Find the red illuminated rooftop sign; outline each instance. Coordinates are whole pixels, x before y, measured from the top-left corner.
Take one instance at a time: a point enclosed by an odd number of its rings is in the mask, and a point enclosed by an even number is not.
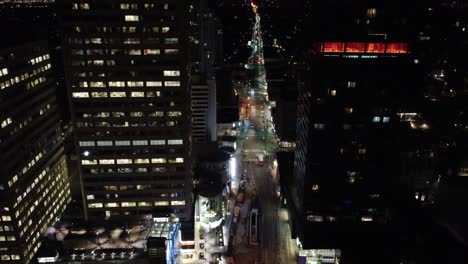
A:
[[[379,53],[400,54],[404,54],[408,53],[408,43],[394,43],[372,42],[369,43],[365,42],[323,42],[320,46],[320,52],[323,53]]]

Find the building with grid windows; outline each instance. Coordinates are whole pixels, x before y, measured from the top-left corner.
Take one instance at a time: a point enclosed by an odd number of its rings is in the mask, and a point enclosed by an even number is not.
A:
[[[60,118],[57,110],[56,91],[56,83],[53,77],[47,42],[42,41],[16,43],[8,48],[0,49],[0,150],[0,235],[0,263],[29,263],[41,244],[40,238],[43,231],[49,226],[55,223],[62,214],[71,199],[63,143],[62,132],[60,128]]]
[[[191,125],[189,71],[187,56],[187,1],[71,1],[66,0],[59,2],[64,33],[64,59],[66,79],[71,105],[72,120],[74,125],[86,217],[138,214],[164,215],[173,214],[181,218],[190,218],[192,205],[191,140]]]
[[[366,41],[368,42],[322,42],[317,44],[315,54],[310,56],[308,66],[299,71],[299,95],[297,115],[297,147],[295,151],[294,174],[290,183],[288,202],[296,225],[292,228],[298,235],[304,249],[326,248],[343,250],[343,258],[349,258],[349,253],[356,255],[363,253],[355,247],[371,248],[374,255],[387,254],[381,250],[389,245],[395,245],[400,231],[404,230],[404,226],[398,226],[398,209],[406,207],[405,203],[411,200],[411,188],[401,171],[400,158],[401,134],[409,124],[400,121],[399,113],[416,109],[421,88],[418,66],[412,59],[406,43]],[[353,241],[359,235],[360,243],[357,247]],[[395,252],[401,248],[394,248]]]

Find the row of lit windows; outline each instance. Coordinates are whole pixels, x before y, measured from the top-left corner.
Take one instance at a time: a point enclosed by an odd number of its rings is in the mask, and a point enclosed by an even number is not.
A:
[[[90,203],[88,204],[88,208],[101,208],[105,207],[107,208],[128,207],[141,207],[162,206],[181,206],[185,205],[185,201],[183,200],[178,200],[174,201],[164,201],[146,202],[125,202],[117,203],[119,202],[99,203]]]
[[[121,39],[119,38],[101,38],[95,37],[97,38],[83,38],[85,39],[77,38],[72,38],[69,40],[70,44],[122,44],[120,43],[127,44],[141,44],[142,42],[148,44],[161,44],[160,38],[152,38],[150,37],[142,39],[138,37],[129,37]],[[168,45],[180,43],[178,38],[170,37],[172,38],[163,38],[163,44],[168,44]]]
[[[45,149],[43,152],[40,152],[25,166],[16,174],[8,181],[8,186],[10,187],[15,183],[17,182],[19,176],[21,176],[28,172],[44,155],[46,153]],[[27,194],[27,192],[25,192],[23,196],[25,197]],[[34,182],[31,184],[35,184]],[[30,187],[27,188],[30,189]],[[18,197],[21,198],[21,197],[22,196]]]
[[[50,58],[49,54],[44,54],[46,55],[39,56],[35,58],[29,60],[29,63],[32,65],[36,64],[49,59]]]
[[[8,222],[12,220],[11,216],[7,215],[2,215],[0,218],[1,222],[2,221]]]
[[[113,123],[107,122],[76,122],[76,126],[79,127],[122,127],[120,128],[129,127],[147,127],[145,126],[154,127],[171,127],[178,126],[180,122],[176,121],[167,121],[163,122],[159,121],[147,121],[149,122],[144,121],[134,122],[123,121],[121,122],[111,122]]]
[[[44,208],[48,208],[46,214],[38,221],[34,221],[36,224],[32,227],[33,221],[29,218],[28,224],[22,229],[20,233],[21,238],[25,233],[29,235],[28,236],[25,241],[29,241],[33,237],[33,245],[38,236],[37,235],[42,230],[38,230],[39,228],[43,228],[42,224],[45,220],[44,216],[49,215],[49,217],[46,222],[50,224],[50,220],[54,219],[52,213],[49,214],[52,208],[54,208],[53,212],[55,215],[58,210],[57,206],[63,209],[65,209],[62,207],[66,197],[62,197],[65,193],[69,194],[68,188],[62,188],[64,183],[66,182],[66,179],[62,177],[59,173],[58,176],[52,178],[56,180],[52,180],[51,181],[52,177],[48,177],[49,181],[48,184],[52,184],[54,186],[53,192],[46,200],[44,196],[39,197],[39,202],[35,201],[33,208],[28,210],[28,213],[26,217],[23,217],[21,222],[25,223],[26,219],[30,216],[36,206],[44,199]],[[61,190],[59,194],[57,196],[57,190]],[[33,230],[29,230],[31,226]],[[61,178],[62,182],[59,182]]]
[[[37,176],[34,182],[36,184],[38,184],[41,179],[45,176],[48,170],[48,168],[46,168]],[[24,198],[22,197],[27,195],[27,193],[23,193],[23,196],[22,195],[19,195],[17,198],[15,203],[13,207],[16,208],[18,205],[23,199]],[[16,174],[8,183],[10,186],[10,184],[12,185],[17,181],[18,177]],[[42,184],[39,188],[42,190],[43,186]],[[22,209],[19,210],[22,211]]]
[[[164,185],[158,184],[154,186],[150,184],[145,184],[147,185],[122,185],[118,186],[114,185],[108,185],[102,186],[102,189],[108,191],[115,191],[138,190],[142,190],[159,189],[163,188],[164,189],[173,189],[177,188],[181,189],[184,188],[184,184],[176,184]],[[177,197],[175,196],[171,194],[171,197]],[[178,194],[181,195],[181,193]]]
[[[161,81],[145,81],[147,82],[139,81],[126,81],[128,82],[122,81],[109,81],[108,83],[100,81],[93,81],[89,82],[83,81],[84,82],[79,82],[78,84],[80,88],[86,88],[90,87],[93,88],[102,88],[107,87],[107,85],[110,87],[125,87],[126,83],[128,88],[129,87],[144,87],[144,84],[146,84],[146,87],[162,87],[163,82]],[[166,86],[172,87],[176,86],[180,86],[180,81],[165,81],[164,84]],[[165,76],[179,76],[179,71],[174,71],[176,75],[166,75],[169,73],[165,73],[164,77]]]
[[[0,226],[0,232],[7,231],[5,232],[14,231],[14,228],[11,226]]]
[[[120,9],[125,10],[134,10],[138,9],[138,4],[134,3],[130,4],[126,3],[121,3],[120,5]],[[153,9],[157,7],[156,4],[152,3],[144,3],[143,5],[144,9]],[[168,10],[169,8],[169,4],[165,3],[162,6],[164,10]]]
[[[82,165],[98,165],[98,160],[100,165],[126,164],[140,164],[149,163],[151,160],[151,163],[155,164],[170,163],[183,163],[185,158],[179,157],[175,158],[167,158],[135,159],[107,159],[93,160],[83,159],[81,162]]]
[[[19,83],[25,80],[45,71],[51,68],[51,64],[50,63],[46,65],[45,65],[33,70],[31,74],[27,72],[19,76],[13,77],[11,79],[0,82],[0,89],[4,89],[9,87],[17,83]],[[30,89],[32,84],[32,86],[36,85],[40,82],[41,82],[45,81],[45,77],[41,77],[40,80],[37,79],[28,83],[27,88]]]
[[[118,92],[73,92],[72,95],[73,98],[105,98],[109,97],[114,98],[120,98],[131,97],[135,98],[154,97],[160,97],[160,94],[161,95],[159,91],[151,91],[144,93],[146,92],[141,91],[125,92],[120,91]],[[180,82],[176,82],[179,84],[180,86]]]
[[[119,26],[115,27],[101,26],[103,27],[97,26],[99,27],[92,28],[88,27],[87,30],[91,33],[136,33],[139,27],[133,26],[125,26],[121,27]],[[163,33],[167,33],[171,31],[171,28],[168,26],[161,26],[163,27],[155,26],[142,26],[141,28],[143,32],[159,33],[159,32]],[[78,33],[81,33],[84,29],[80,26],[74,26],[72,30]],[[87,43],[91,42],[89,41],[89,39]]]
[[[90,6],[89,3],[73,3],[72,6],[72,10],[90,10]],[[134,3],[121,3],[120,5],[120,9],[123,10],[137,10],[138,8],[138,4]],[[144,9],[153,9],[157,6],[153,3],[146,3],[144,4],[143,5]],[[163,11],[164,10],[169,10],[169,4],[165,2],[162,6]],[[139,21],[137,20],[129,20],[132,21]]]
[[[8,68],[2,68],[0,71],[0,77],[4,76],[8,74]]]
[[[124,173],[142,173],[153,172],[160,173],[171,172],[175,172],[173,171],[179,172],[184,170],[184,168],[179,166],[177,167],[166,167],[162,164],[161,167],[150,167],[152,168],[142,167],[130,168],[126,167],[110,168],[103,168],[97,169],[93,168],[89,169],[89,173],[94,174],[112,174],[119,173],[117,174]],[[172,178],[176,177],[178,176],[174,176]],[[144,159],[141,160],[144,161]]]
[[[144,19],[143,18],[142,16],[134,15],[125,15],[124,19],[125,19],[126,22],[137,22]],[[164,9],[168,10],[168,5],[166,4],[165,3]]]
[[[0,260],[4,261],[15,260],[20,260],[20,256],[18,255],[1,255],[0,258]],[[0,237],[0,241],[6,241],[1,239],[3,238],[1,237]]]
[[[9,117],[7,118],[1,122],[1,128],[3,128],[7,126],[12,123],[12,119],[13,118]]]
[[[40,77],[28,83],[27,84],[26,88],[29,89],[35,87],[37,85],[46,81],[46,77]]]
[[[184,193],[180,192],[173,192],[175,193],[170,193],[170,197],[174,198],[177,197],[181,198],[181,197],[185,196]],[[151,194],[154,196],[155,194],[157,197],[161,197],[166,198],[164,197],[169,197],[169,194],[167,193],[160,193],[156,192]],[[120,190],[126,190],[131,189],[136,187],[134,186],[130,186],[124,185],[119,187]],[[86,197],[87,200],[93,200],[95,199],[95,195],[91,194],[86,195]],[[140,190],[142,187],[142,185],[137,185],[137,189]],[[119,198],[119,196],[117,193],[115,194],[112,195],[116,198]],[[111,195],[110,194],[106,194],[106,199],[109,199]],[[125,204],[123,201],[122,206],[122,207],[126,207],[123,205]],[[147,188],[148,189],[152,187]],[[117,188],[114,189],[117,190]],[[110,186],[105,186],[108,187]],[[115,187],[117,186],[112,186]]]
[[[79,141],[79,145],[83,147],[105,146],[114,146],[113,141]],[[128,140],[119,140],[114,142],[116,147],[117,146],[130,146],[132,142],[132,141]],[[168,140],[167,141],[167,145],[180,145],[184,144],[182,139],[170,139]],[[166,140],[150,140],[150,145],[166,145]],[[134,145],[139,146],[144,145],[148,145],[148,141],[146,140],[133,140],[133,146]]]
[[[149,48],[147,49],[85,49],[87,50],[79,49],[72,49],[71,52],[72,55],[127,55],[160,55],[162,50],[153,48]],[[174,49],[166,49],[166,54],[174,54]]]
[[[36,187],[36,193],[39,194],[39,199],[34,200],[34,205],[29,205],[29,201],[26,201],[15,214],[18,216],[26,208],[28,208],[28,214],[22,217],[22,219],[17,221],[20,228],[24,223],[24,226],[21,230],[20,237],[27,233],[26,243],[28,246],[25,252],[26,260],[27,264],[30,261],[41,245],[40,239],[40,233],[42,229],[53,223],[53,222],[64,210],[66,208],[65,203],[70,201],[70,193],[68,186],[67,179],[60,174],[65,168],[65,160],[61,160],[63,161],[51,170],[47,168],[36,178],[34,183],[38,184],[40,179],[41,179],[46,175],[46,171],[51,173],[46,178],[46,180]],[[41,212],[42,217],[38,220],[37,218],[33,223],[32,219],[28,219],[32,213],[43,200],[44,202],[44,208],[48,208],[46,212]],[[13,206],[16,207],[17,203]],[[50,186],[50,188],[45,186]]]
[[[121,118],[126,117],[126,113],[124,112],[97,112],[93,114],[83,113],[80,117],[87,118],[107,118],[111,117],[116,118]],[[144,112],[136,111],[138,112],[129,112],[129,117],[162,117],[166,114],[165,113],[164,111],[160,111]],[[182,112],[178,111],[168,111],[166,116],[173,117],[178,117],[182,116]]]
[[[16,237],[14,236],[0,236],[0,241],[16,241]]]

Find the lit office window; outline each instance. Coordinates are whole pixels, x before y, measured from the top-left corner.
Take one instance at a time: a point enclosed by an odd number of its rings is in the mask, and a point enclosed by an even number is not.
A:
[[[182,112],[178,111],[169,111],[168,114],[169,117],[178,117],[182,116]]]
[[[104,165],[111,165],[115,164],[115,160],[113,159],[100,159],[99,162],[99,164]]]
[[[179,53],[179,49],[165,49],[165,54],[170,55],[175,55]]]
[[[144,97],[145,96],[144,92],[131,92],[131,97]]]
[[[7,68],[3,68],[0,72],[0,77],[8,74],[8,69]]]
[[[103,204],[101,203],[90,203],[89,205],[88,203],[88,208],[102,208],[103,206]]]
[[[324,218],[323,220],[323,216],[317,215],[307,215],[307,221],[310,222],[323,222]]]
[[[179,39],[177,38],[165,38],[164,40],[164,44],[177,44],[179,41]]]
[[[87,92],[73,92],[72,95],[73,98],[89,98],[89,93]]]
[[[109,87],[125,87],[125,82],[121,81],[109,81]]]
[[[369,18],[373,18],[376,17],[376,12],[377,14],[376,8],[368,8],[367,11],[367,15]]]
[[[183,140],[181,139],[175,139],[173,140],[168,140],[168,145],[179,145],[183,144]]]
[[[148,145],[148,141],[146,140],[133,140],[133,145],[135,146]]]
[[[136,202],[121,202],[121,207],[136,207]]]
[[[180,85],[180,81],[165,81],[164,84],[164,86],[169,87],[179,87]]]
[[[162,82],[160,81],[147,81],[146,84],[147,87],[160,87],[162,86]]]
[[[379,123],[381,119],[379,116],[375,116],[372,118],[372,122],[375,123]]]
[[[160,53],[160,49],[144,49],[143,52],[144,55],[159,55]]]
[[[87,10],[91,9],[90,8],[89,4],[87,3],[81,3],[79,4],[80,8],[80,9]]]
[[[110,92],[110,97],[126,97],[126,93],[124,92]]]
[[[170,27],[162,27],[162,31],[161,29],[162,33],[166,33],[170,31]]]
[[[166,159],[164,158],[154,158],[150,160],[152,161],[150,162],[157,164],[166,163]]]
[[[87,200],[94,200],[94,195],[86,195]]]
[[[126,140],[128,141],[115,141],[115,145],[118,146],[130,146],[130,141]]]
[[[313,125],[314,129],[318,130],[322,130],[325,129],[325,124],[319,123],[314,123]]]
[[[141,50],[137,49],[130,49],[129,51],[129,55],[141,55]]]
[[[353,108],[351,107],[346,107],[344,110],[345,113],[349,114],[353,113]]]
[[[105,207],[110,208],[120,207],[119,206],[119,204],[115,202],[110,202],[112,203],[105,203]]]
[[[127,84],[128,87],[143,87],[143,82],[141,81],[128,81]]]
[[[86,146],[84,147],[89,146],[95,146],[95,142],[93,141],[80,141],[79,144],[81,146]]]
[[[1,124],[1,128],[3,128],[12,123],[12,121],[11,117],[6,118],[8,119],[3,120]]]
[[[372,222],[373,221],[373,217],[371,216],[362,216],[361,219],[362,222]]]
[[[185,205],[185,201],[183,200],[179,200],[175,201],[171,201],[171,205],[174,206],[178,206]]]
[[[139,16],[135,15],[125,15],[125,21],[131,22],[135,21],[139,21]]]
[[[350,81],[347,83],[347,87],[352,88],[356,87],[356,82]]]
[[[155,201],[154,204],[156,206],[167,206],[169,205],[169,201]]]
[[[150,163],[149,159],[134,159],[134,163],[137,164],[145,164]]]
[[[138,202],[138,207],[148,207],[153,205],[153,203],[151,202]]]
[[[117,164],[132,164],[132,159],[117,159]]]
[[[150,145],[165,145],[165,140],[150,140]]]
[[[108,97],[108,96],[107,92],[92,92],[91,94],[93,98],[104,98]]]
[[[82,160],[81,163],[83,165],[97,165],[97,160]]]
[[[164,70],[164,76],[180,76],[180,71],[176,70]]]
[[[106,87],[106,84],[104,82],[98,81],[94,81],[89,83],[90,85],[90,87],[97,88],[102,87]]]

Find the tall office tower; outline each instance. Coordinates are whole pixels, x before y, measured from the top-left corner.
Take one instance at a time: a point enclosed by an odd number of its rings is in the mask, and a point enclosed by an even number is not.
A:
[[[198,84],[192,83],[191,91],[192,103],[192,138],[194,143],[199,142],[199,143],[216,141],[216,84],[214,80],[207,80],[205,84]],[[192,80],[195,78],[192,75]]]
[[[194,143],[198,142],[201,148],[205,147],[203,143],[216,140],[216,82],[214,81],[216,74],[216,70],[222,63],[222,31],[220,23],[213,11],[208,8],[208,4],[206,0],[191,1],[189,12],[190,14],[190,53],[192,68],[191,88],[192,90],[192,138]]]
[[[40,246],[41,233],[50,225],[54,224],[61,215],[70,201],[70,193],[68,179],[59,114],[57,110],[56,94],[56,84],[52,73],[49,53],[46,41],[27,41],[13,44],[7,48],[0,49],[0,150],[0,235],[0,263],[29,263],[34,254]]]
[[[183,219],[190,218],[192,205],[191,138],[191,124],[189,74],[187,55],[187,32],[188,28],[187,1],[142,2],[138,1],[125,2],[112,0],[95,2],[87,1],[76,2],[64,0],[60,2],[64,29],[64,52],[66,81],[70,95],[72,118],[74,125],[86,216],[109,217],[113,215],[162,215],[173,214]]]
[[[311,56],[308,67],[300,76],[297,130],[297,147],[295,155],[295,165],[292,201],[299,220],[303,244],[310,248],[344,248],[353,246],[351,238],[359,235],[364,242],[360,245],[376,243],[376,239],[385,237],[391,243],[393,229],[392,220],[396,219],[393,209],[401,205],[399,201],[410,197],[409,188],[401,187],[406,181],[400,178],[398,136],[400,129],[406,124],[400,122],[400,114],[414,108],[417,104],[419,91],[422,87],[418,82],[417,66],[410,56],[407,43],[382,40],[359,42],[323,42],[317,45],[316,55]],[[308,234],[313,234],[314,239],[308,239]]]

